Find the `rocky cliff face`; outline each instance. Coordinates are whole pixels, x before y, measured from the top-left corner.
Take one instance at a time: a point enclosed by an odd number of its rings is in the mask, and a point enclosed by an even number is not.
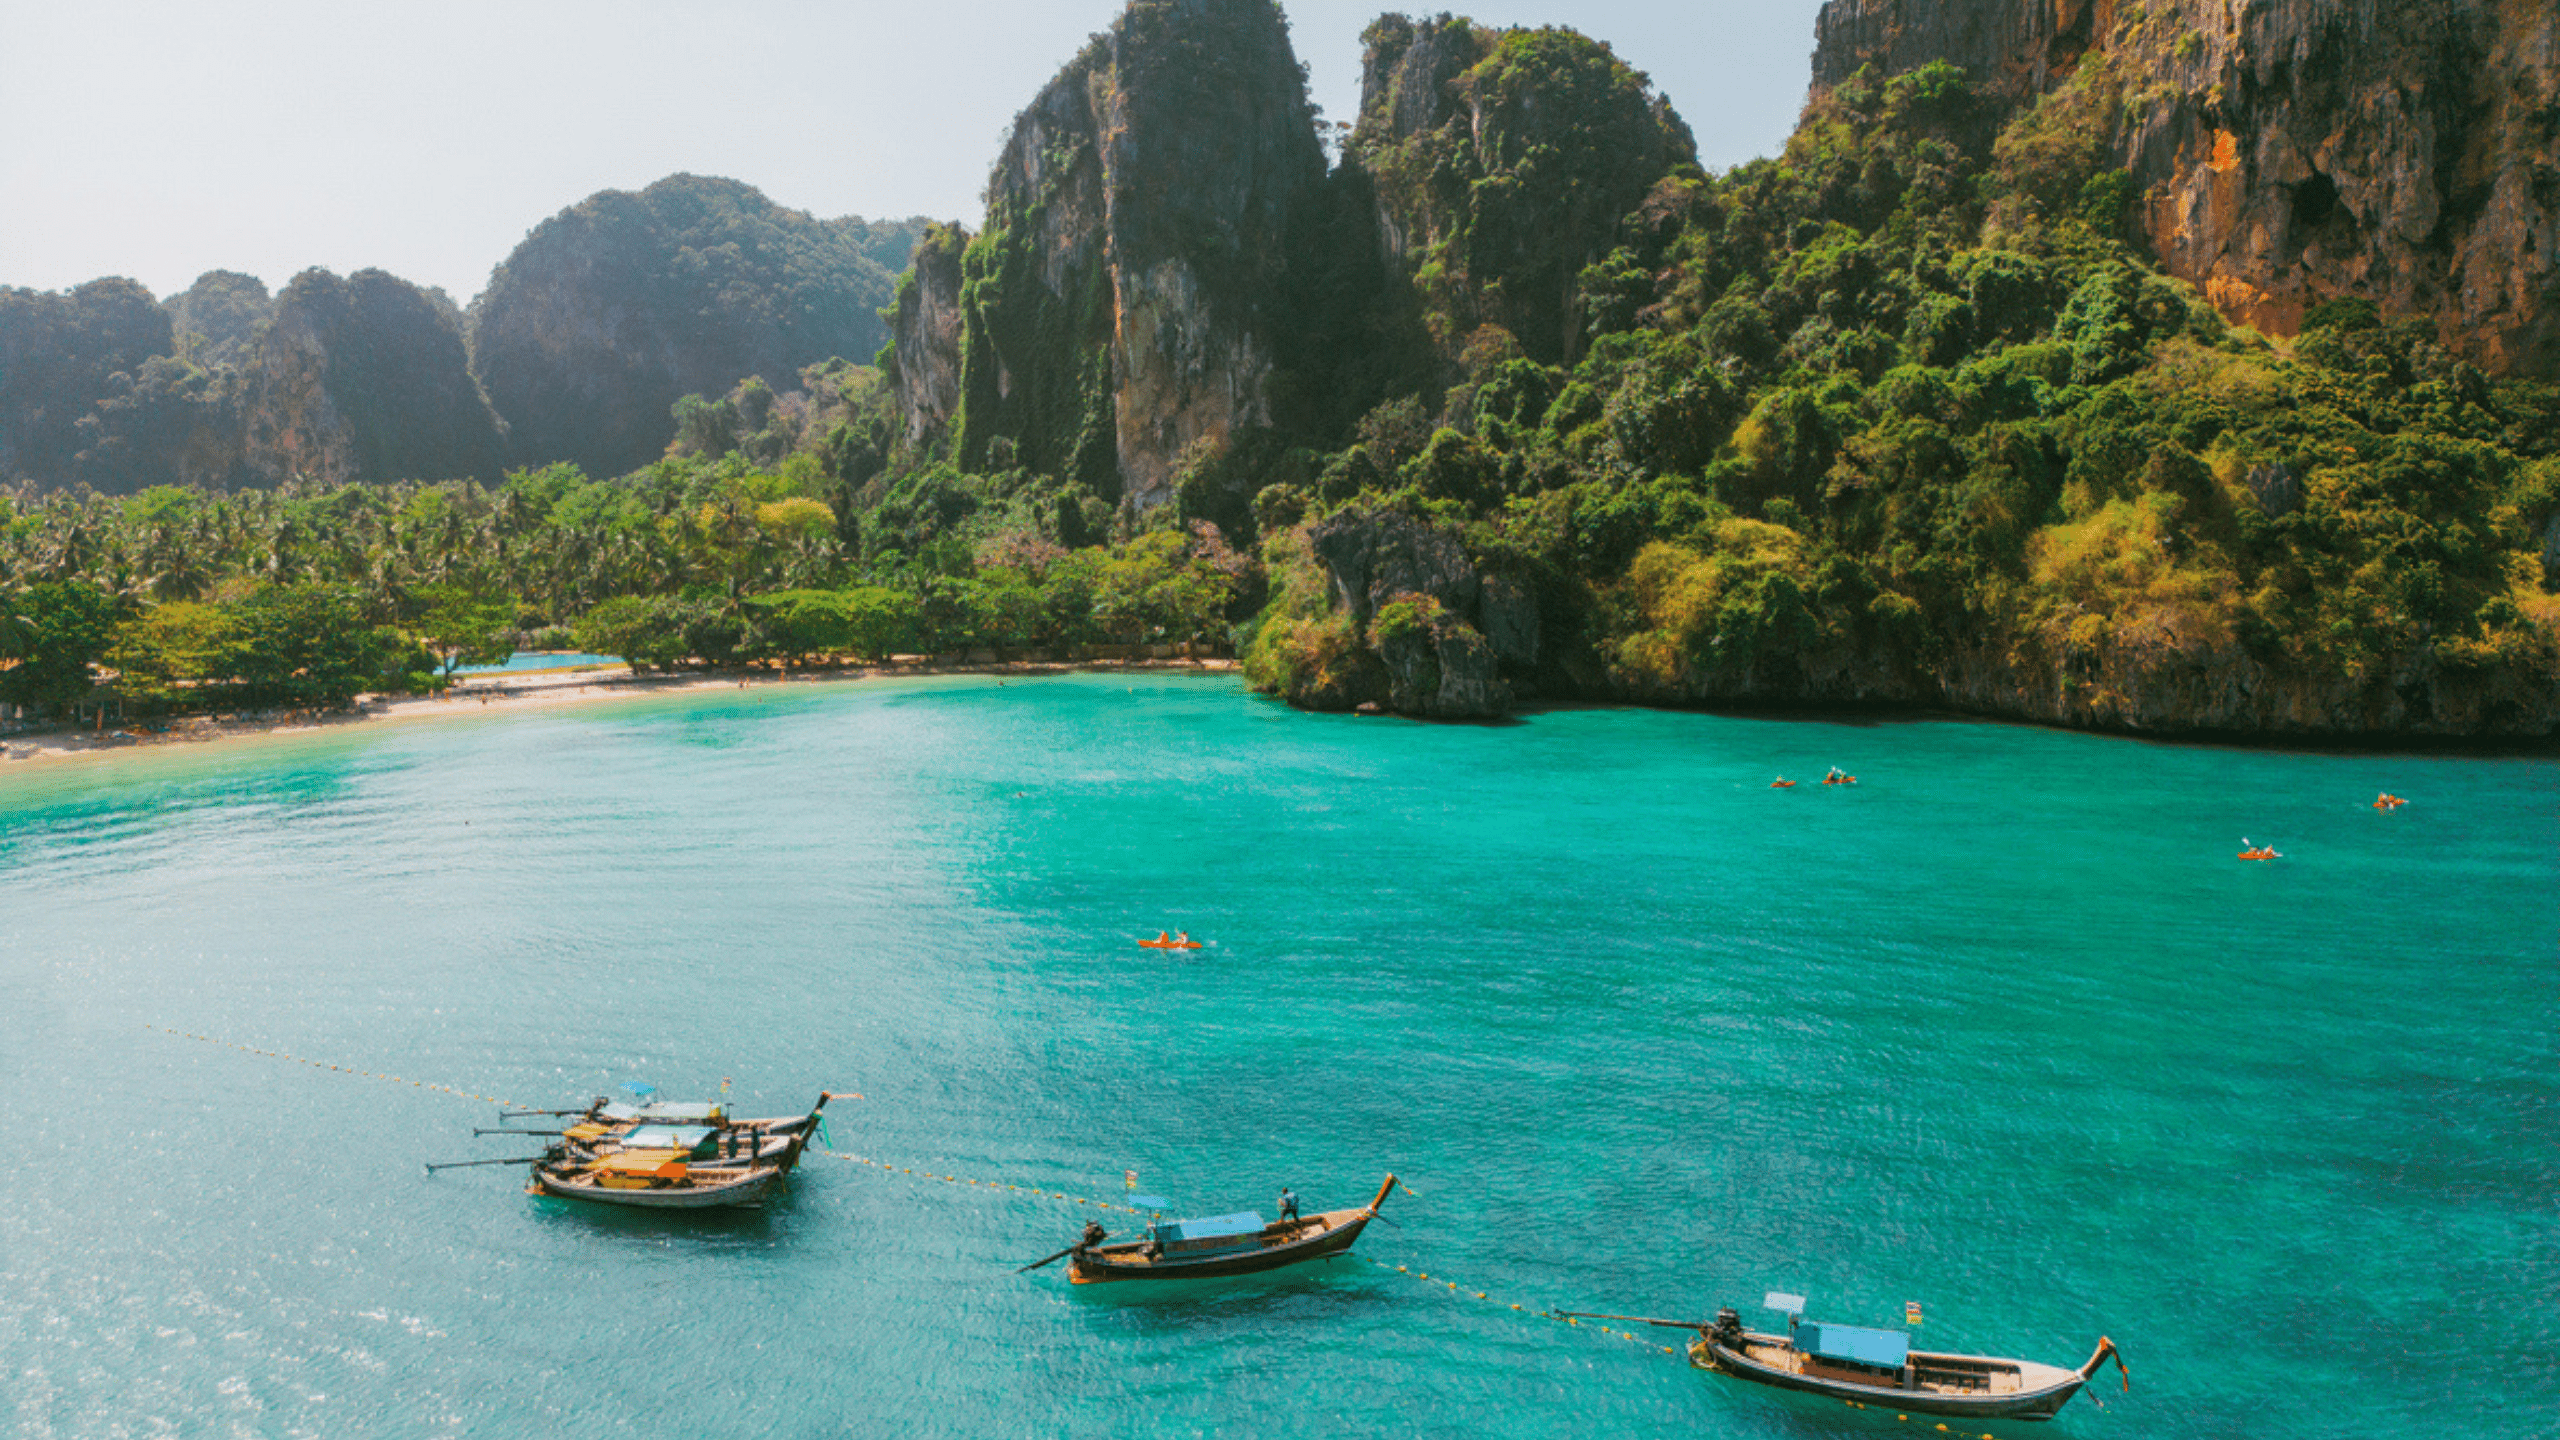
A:
[[[962,260],[972,235],[960,225],[936,225],[928,230],[914,252],[909,270],[901,277],[888,323],[892,381],[909,445],[947,427],[957,414],[960,398],[960,372]]]
[[[1045,470],[1145,508],[1169,500],[1184,455],[1222,447],[1238,431],[1270,423],[1275,348],[1265,307],[1280,292],[1291,220],[1323,183],[1325,166],[1284,20],[1269,0],[1136,0],[1019,115],[990,179],[987,224],[963,257],[956,337],[942,321],[950,277],[919,271],[912,333],[902,306],[896,370],[909,423],[921,431],[939,420],[945,376],[960,377],[952,424],[965,463]]]
[[[510,459],[524,465],[570,459],[595,474],[619,474],[659,458],[673,433],[672,404],[685,394],[721,395],[752,374],[777,390],[789,388],[802,367],[837,356],[867,362],[885,339],[877,311],[892,299],[895,273],[923,231],[923,221],[822,220],[774,205],[754,188],[734,181],[678,174],[638,192],[604,191],[539,225],[496,271],[471,313],[474,370],[511,426]]]
[[[497,477],[505,432],[470,375],[458,316],[448,300],[378,270],[362,270],[344,279],[318,269],[304,272],[283,290],[254,354],[243,397],[248,466],[270,483],[300,477],[325,482]]]
[[[1511,707],[1517,681],[1527,678],[1540,659],[1541,623],[1531,588],[1514,577],[1481,566],[1454,530],[1395,510],[1343,511],[1309,528],[1309,548],[1325,576],[1333,608],[1348,617],[1361,652],[1323,691],[1291,695],[1292,703],[1333,710],[1370,706],[1438,720],[1500,717]]]
[[[1681,706],[1854,706],[1943,707],[1977,715],[2134,734],[2341,740],[2407,738],[2542,740],[2560,733],[2547,685],[2513,668],[2468,669],[2436,651],[2413,652],[2371,673],[2269,662],[2241,645],[2160,622],[2123,626],[2098,644],[2078,643],[2067,633],[2029,635],[2022,644],[1959,645],[1924,662],[1907,647],[1873,636],[1761,652],[1743,663],[1690,665],[1667,677],[1639,676],[1589,652],[1582,639],[1544,624],[1534,586],[1472,556],[1456,530],[1388,510],[1340,513],[1311,527],[1308,538],[1336,611],[1350,619],[1351,661],[1305,677],[1284,699],[1317,711],[1370,707],[1423,718],[1470,719],[1503,715],[1523,688],[1598,700]]]
[[[1667,169],[1695,160],[1690,131],[1642,75],[1619,61],[1605,44],[1564,29],[1499,30],[1443,14],[1431,20],[1385,15],[1365,32],[1362,110],[1350,152],[1375,178],[1379,224],[1387,250],[1446,318],[1439,338],[1453,359],[1488,325],[1506,333],[1530,356],[1551,363],[1573,359],[1583,331],[1577,285],[1582,269],[1614,246],[1620,222]]]
[[[217,270],[200,275],[188,290],[169,297],[164,303],[174,333],[177,350],[193,363],[208,369],[243,366],[253,347],[259,331],[272,318],[276,304],[262,280],[240,272]]]
[[[2202,289],[2229,318],[2275,334],[2293,334],[2311,304],[2349,296],[2436,320],[2446,346],[2495,372],[2549,374],[2560,368],[2560,8],[2537,0],[2153,0],[1829,0],[1818,20],[1814,88],[1838,87],[1867,63],[1889,74],[1945,58],[2016,103],[2028,103],[2083,74],[2115,103],[2097,109],[2105,146],[2143,189],[2139,221],[2165,266]]]
[[[1802,650],[1742,668],[1694,670],[1667,684],[1607,670],[1579,693],[1641,703],[1708,706],[1871,705],[1946,708],[1970,714],[2091,730],[2178,737],[2238,736],[2329,741],[2421,737],[2469,740],[2543,740],[2560,733],[2548,688],[2509,668],[2485,673],[2448,664],[2433,652],[2411,653],[2381,673],[2359,674],[2268,663],[2239,646],[2163,630],[2114,637],[2102,645],[1961,646],[1924,666],[1884,646]]]
[[[77,456],[90,444],[82,422],[94,429],[93,408],[100,400],[130,389],[148,359],[172,349],[170,318],[143,287],[128,279],[101,279],[62,293],[0,288],[0,477],[69,485],[78,474]]]

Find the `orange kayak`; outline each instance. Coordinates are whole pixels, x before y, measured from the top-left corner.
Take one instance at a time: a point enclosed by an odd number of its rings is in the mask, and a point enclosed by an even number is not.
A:
[[[2238,852],[2238,858],[2244,861],[2263,861],[2281,858],[2280,852],[2268,847],[2260,848]]]
[[[1772,782],[1771,788],[1795,788],[1797,782],[1783,779],[1779,779]]]
[[[1141,947],[1172,950],[1190,950],[1202,948],[1204,942],[1196,941],[1141,939],[1138,943]]]

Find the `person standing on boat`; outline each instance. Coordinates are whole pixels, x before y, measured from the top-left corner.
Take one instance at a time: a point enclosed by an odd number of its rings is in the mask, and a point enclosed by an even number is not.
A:
[[[1293,1222],[1299,1218],[1299,1202],[1291,1189],[1284,1186],[1278,1197],[1279,1219],[1283,1222]]]

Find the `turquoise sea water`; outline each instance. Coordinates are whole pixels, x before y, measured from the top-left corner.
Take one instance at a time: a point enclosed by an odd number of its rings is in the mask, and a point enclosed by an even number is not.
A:
[[[624,665],[620,658],[581,652],[521,652],[511,656],[507,661],[492,665],[469,665],[458,667],[456,673],[467,675],[516,672],[575,667],[593,668]]]
[[[2031,1436],[2547,1436],[2560,1409],[2559,769],[2547,760],[2266,754],[1947,722],[1859,725],[1586,709],[1478,728],[1298,715],[1219,680],[1081,677],[841,683],[648,699],[0,770],[0,1063],[23,1153],[0,1192],[0,1430],[22,1435],[1885,1436],[1923,1427],[1704,1376],[1657,1348],[1528,1316],[1550,1305],[1690,1317],[1789,1288],[1821,1318],[1888,1325],[1922,1301],[1921,1344],[2078,1363],[2104,1331],[2133,1364]],[[1390,1168],[1410,1181],[1358,1253],[1462,1286],[1351,1261],[1288,1278],[1142,1297],[1011,1268],[1069,1243],[1088,1209],[816,1156],[764,1213],[689,1223],[600,1215],[526,1197],[510,1170],[421,1173],[422,1161],[521,1153],[480,1102],[164,1034],[155,1025],[527,1103],[565,1104],[634,1079],[775,1114],[835,1086],[834,1147],[901,1167],[1112,1199],[1126,1170],[1196,1213],[1262,1206],[1287,1182],[1315,1208],[1362,1203]],[[1172,958],[1131,943],[1169,926],[1214,942]],[[1770,790],[1841,764],[1861,785]],[[2243,834],[2286,852],[2274,865],[2234,860]]]

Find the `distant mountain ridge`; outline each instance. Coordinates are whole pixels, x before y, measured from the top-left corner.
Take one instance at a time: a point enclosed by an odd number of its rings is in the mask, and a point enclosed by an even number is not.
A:
[[[369,268],[345,277],[310,269],[272,297],[258,278],[217,269],[163,302],[129,279],[101,279],[62,293],[0,288],[0,481],[125,493],[158,483],[232,485],[496,477],[503,468],[568,460],[607,475],[655,461],[675,437],[672,403],[686,394],[722,395],[749,376],[788,390],[805,367],[836,357],[868,362],[887,336],[879,316],[928,221],[816,220],[738,181],[677,174],[637,192],[602,191],[542,223],[500,264],[467,315],[442,293]]]

